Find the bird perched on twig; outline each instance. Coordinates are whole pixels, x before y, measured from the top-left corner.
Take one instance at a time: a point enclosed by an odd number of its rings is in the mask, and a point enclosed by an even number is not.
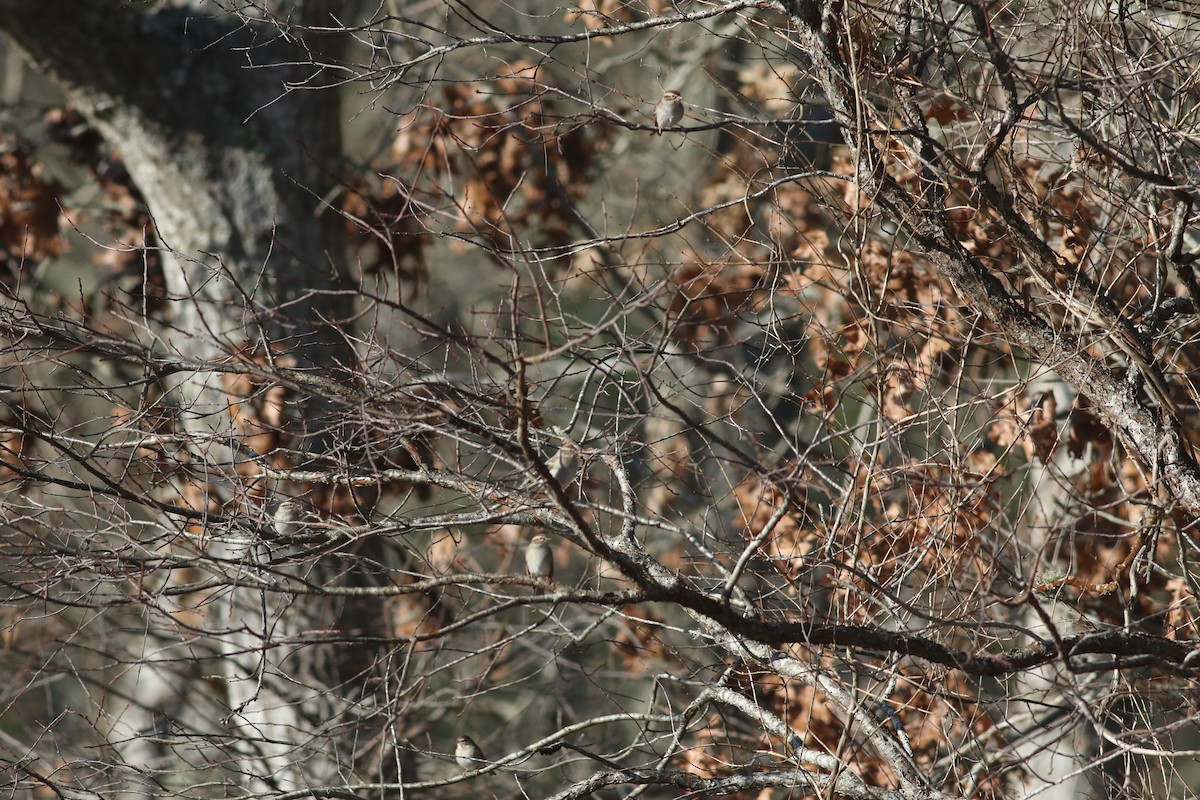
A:
[[[674,90],[667,90],[661,99],[655,107],[655,124],[656,128],[655,135],[661,135],[663,129],[676,126],[682,119],[684,115],[684,106],[680,93]]]
[[[547,468],[553,479],[563,486],[568,485],[575,477],[578,471],[580,462],[579,449],[573,440],[568,437],[564,437],[562,446],[546,464]]]
[[[528,574],[537,578],[552,579],[554,564],[554,554],[549,542],[549,537],[543,534],[538,534],[531,539],[525,553],[525,561]]]
[[[474,770],[483,767],[486,761],[483,751],[469,736],[464,735],[457,738],[455,750],[455,760],[458,766],[465,770]]]
[[[305,523],[306,512],[302,503],[292,498],[286,498],[276,505],[272,520],[276,533],[281,537],[288,537],[296,535],[302,531]]]

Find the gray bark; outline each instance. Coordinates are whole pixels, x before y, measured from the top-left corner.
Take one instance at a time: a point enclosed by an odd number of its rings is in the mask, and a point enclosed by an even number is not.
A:
[[[119,152],[151,209],[160,243],[171,251],[168,285],[176,303],[177,347],[189,355],[211,355],[217,344],[205,335],[190,337],[207,327],[224,337],[236,341],[247,322],[259,322],[273,339],[298,324],[312,327],[305,360],[327,362],[340,337],[315,322],[317,313],[344,312],[344,302],[309,295],[312,291],[336,287],[339,256],[336,214],[319,213],[322,197],[334,180],[330,168],[341,151],[337,91],[318,91],[324,80],[319,60],[337,45],[333,39],[289,43],[274,29],[259,30],[234,17],[212,18],[179,8],[140,14],[110,0],[47,0],[37,3],[5,2],[0,27],[30,59],[61,86],[70,100]],[[278,313],[243,318],[244,293],[261,309],[283,304]]]
[[[284,339],[297,367],[329,370],[350,362],[351,354],[334,322],[348,318],[349,302],[329,291],[340,287],[341,239],[337,214],[322,210],[322,201],[335,181],[341,149],[338,90],[328,88],[322,61],[336,58],[340,39],[289,28],[259,27],[235,16],[210,17],[188,9],[161,7],[142,13],[116,0],[0,0],[0,29],[67,97],[119,153],[148,205],[164,256],[171,326],[146,343],[152,350],[202,360]],[[163,764],[146,738],[166,708],[175,719],[203,718],[206,730],[220,727],[212,708],[224,706],[242,760],[228,766],[248,791],[292,788],[331,777],[339,760],[300,712],[308,702],[326,699],[319,689],[275,680],[284,659],[293,678],[297,656],[290,648],[269,645],[313,624],[310,615],[273,605],[259,590],[239,588],[213,599],[202,640],[184,642],[168,628],[156,632],[177,644],[148,648],[144,666],[126,673],[123,700],[110,705],[106,735],[132,775],[129,788],[146,797],[156,794],[156,770],[167,771],[171,782],[190,779],[182,763]],[[218,374],[199,371],[175,377],[174,400],[189,431],[219,434],[209,441],[234,441],[237,435]],[[213,697],[179,696],[183,682],[170,664],[198,650],[217,654],[224,681]],[[253,545],[211,543],[205,554],[243,564],[237,577],[254,574]],[[328,22],[328,1],[291,9],[289,22]],[[299,415],[311,429],[326,430],[320,405],[309,400]],[[203,453],[208,464],[234,463],[236,451],[223,445]],[[188,685],[205,686],[190,675]]]

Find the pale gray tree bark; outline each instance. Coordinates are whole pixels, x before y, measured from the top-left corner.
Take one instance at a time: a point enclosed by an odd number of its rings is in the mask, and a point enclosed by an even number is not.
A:
[[[345,10],[344,2],[289,3],[286,23],[258,24],[212,6],[135,8],[118,0],[7,0],[0,4],[0,29],[91,123],[120,155],[151,212],[156,242],[162,249],[170,307],[168,329],[142,328],[147,351],[200,364],[240,349],[285,340],[298,368],[324,370],[348,363],[350,352],[336,323],[347,318],[348,302],[337,294],[344,244],[338,216],[322,206],[336,179],[341,147],[339,97],[325,66],[337,57],[343,38],[303,27],[329,23],[331,9]],[[214,599],[200,640],[145,648],[144,664],[125,673],[102,727],[144,796],[156,794],[155,772],[173,771],[173,780],[187,780],[187,767],[159,762],[147,738],[162,714],[230,727],[242,760],[229,766],[247,790],[286,789],[333,774],[337,748],[296,749],[301,743],[321,740],[300,712],[318,690],[303,682],[283,682],[289,696],[279,694],[279,663],[292,656],[288,670],[297,671],[293,649],[267,646],[313,624],[305,613],[277,607],[254,588],[235,588]],[[198,436],[205,463],[235,463],[237,434],[219,374],[201,369],[172,376],[172,398],[187,429]],[[189,648],[218,655],[220,681],[186,681],[212,698],[185,691],[172,663]],[[205,554],[254,574],[251,540],[210,543]],[[297,416],[312,430],[325,430],[320,404],[303,400]],[[319,436],[307,445],[318,454],[331,443]]]

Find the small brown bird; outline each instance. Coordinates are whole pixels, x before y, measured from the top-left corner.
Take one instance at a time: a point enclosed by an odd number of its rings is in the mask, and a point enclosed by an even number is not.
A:
[[[482,749],[475,743],[471,737],[463,735],[457,738],[455,750],[455,761],[460,768],[468,771],[482,768],[487,763]]]
[[[287,498],[278,503],[273,515],[272,521],[277,534],[282,537],[288,537],[296,535],[303,529],[305,516],[304,506],[298,500]]]
[[[548,470],[553,478],[562,486],[568,485],[575,477],[578,471],[580,462],[578,445],[568,437],[564,437],[562,446],[546,464]]]
[[[655,108],[655,122],[656,128],[655,135],[661,135],[663,129],[676,126],[682,119],[684,115],[684,106],[680,93],[674,90],[667,90]]]
[[[539,533],[531,539],[525,553],[525,561],[528,574],[536,578],[551,579],[553,574],[554,562],[554,556],[549,537]]]

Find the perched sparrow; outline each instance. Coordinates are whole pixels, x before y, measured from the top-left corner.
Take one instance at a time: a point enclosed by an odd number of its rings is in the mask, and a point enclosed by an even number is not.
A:
[[[554,554],[549,542],[549,537],[540,533],[531,539],[525,553],[525,561],[528,573],[534,577],[548,579],[552,578],[554,563]]]
[[[485,757],[481,748],[468,736],[459,736],[456,741],[455,754],[455,761],[460,768],[468,771],[478,769],[485,765]]]
[[[564,436],[563,444],[555,455],[547,462],[546,466],[551,475],[560,485],[565,486],[573,480],[577,473],[580,463],[578,446],[569,438]]]
[[[282,537],[289,537],[297,534],[303,529],[305,513],[303,505],[295,499],[286,498],[278,504],[273,515],[273,524],[277,534]]]
[[[667,90],[655,108],[655,124],[657,129],[654,135],[661,135],[663,129],[676,126],[682,120],[684,113],[684,107],[681,96],[676,90]]]

